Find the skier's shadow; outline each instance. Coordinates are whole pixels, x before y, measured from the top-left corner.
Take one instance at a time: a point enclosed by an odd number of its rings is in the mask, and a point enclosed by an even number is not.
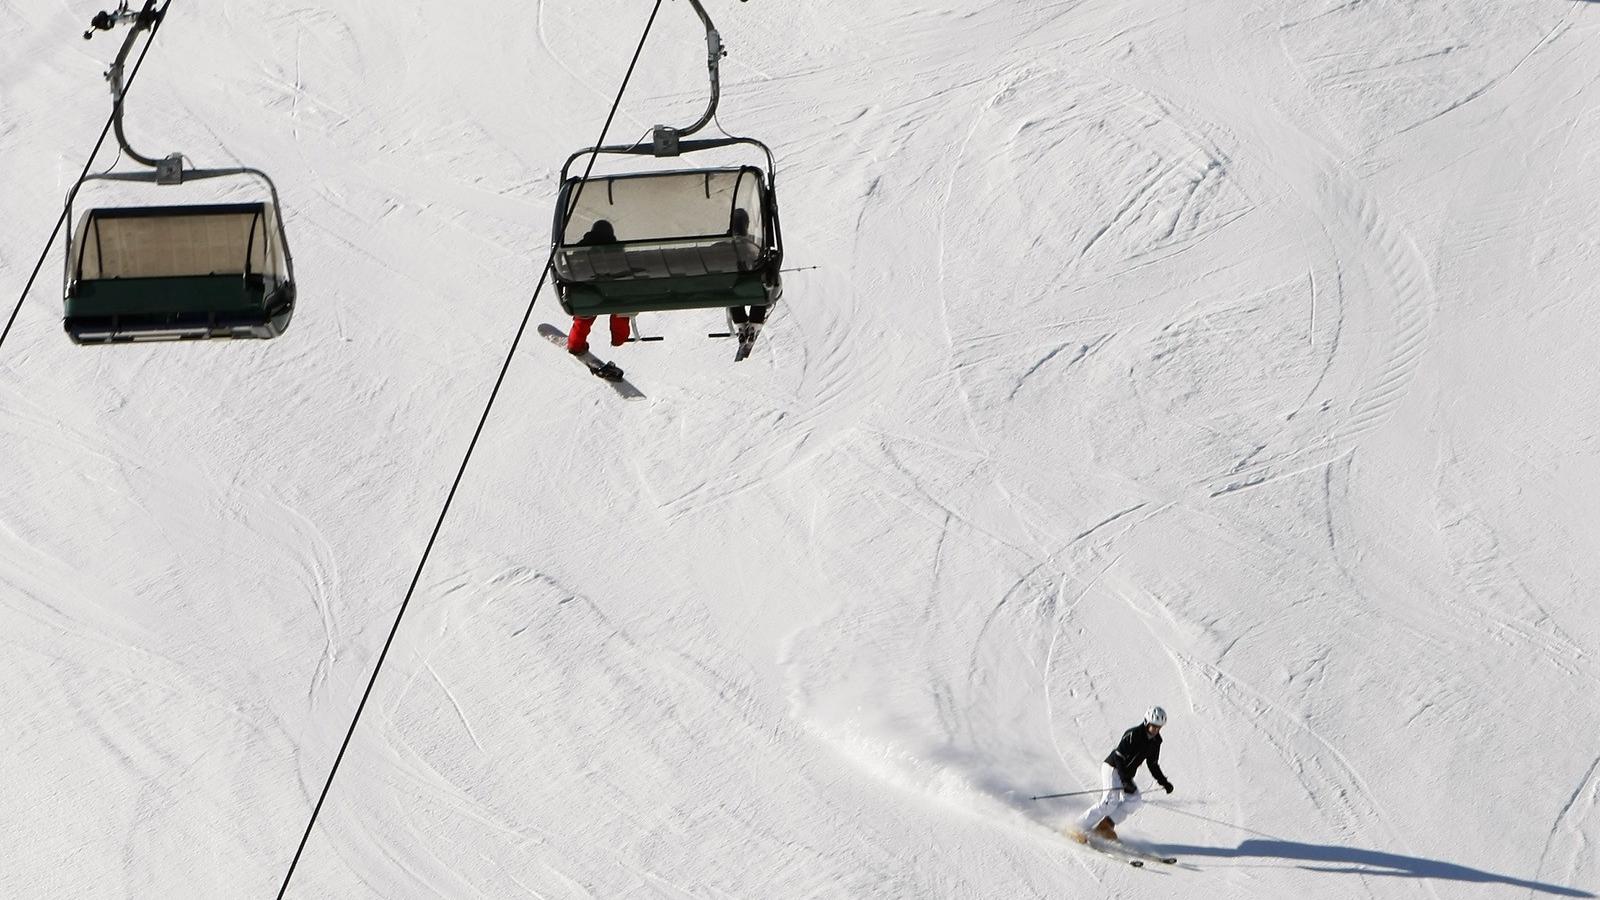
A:
[[[1479,884],[1501,884],[1564,897],[1594,898],[1595,894],[1583,890],[1502,875],[1452,863],[1379,851],[1336,845],[1321,845],[1274,839],[1246,839],[1234,848],[1225,847],[1161,844],[1162,850],[1183,857],[1206,856],[1224,858],[1270,858],[1302,862],[1301,868],[1312,871],[1340,874],[1445,880]]]

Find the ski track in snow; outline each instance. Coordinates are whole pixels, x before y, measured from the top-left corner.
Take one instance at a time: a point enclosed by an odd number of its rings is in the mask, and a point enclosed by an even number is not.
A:
[[[1576,845],[1570,849],[1571,861],[1566,868],[1554,873],[1558,878],[1577,867],[1584,858],[1590,844],[1589,831],[1582,825],[1593,819],[1596,809],[1600,807],[1600,781],[1595,777],[1600,768],[1600,758],[1597,758],[1589,767],[1556,817],[1534,870],[1534,878],[1544,877],[1554,845],[1559,841],[1564,840]],[[1594,864],[1591,858],[1585,868],[1592,869]]]

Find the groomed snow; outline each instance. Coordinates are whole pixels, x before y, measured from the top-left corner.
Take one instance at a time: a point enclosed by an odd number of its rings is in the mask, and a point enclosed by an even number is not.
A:
[[[773,144],[789,257],[786,299],[750,360],[736,366],[713,313],[647,314],[639,323],[668,341],[610,351],[647,399],[627,403],[530,332],[518,353],[290,890],[290,897],[1593,898],[1600,889],[1600,310],[1600,66],[1600,4],[1580,0],[1257,3],[705,0],[727,43],[720,125]],[[127,102],[135,148],[267,169],[280,185],[301,291],[292,328],[278,341],[80,349],[60,332],[59,243],[0,355],[0,895],[27,898],[272,897],[278,889],[544,263],[560,163],[595,137],[651,6],[646,0],[290,5],[175,0]],[[0,0],[0,314],[8,316],[110,106],[101,76],[124,32],[80,40],[96,4]],[[1139,871],[1074,847],[1057,833],[1087,804],[1028,797],[1095,787],[1100,759],[1151,702],[1170,710],[1163,764],[1176,786],[1118,830],[1183,862]],[[688,3],[666,2],[610,138],[694,120],[705,99],[704,40]],[[84,204],[254,199],[248,185],[138,191],[94,184]],[[532,322],[566,323],[548,289]]]

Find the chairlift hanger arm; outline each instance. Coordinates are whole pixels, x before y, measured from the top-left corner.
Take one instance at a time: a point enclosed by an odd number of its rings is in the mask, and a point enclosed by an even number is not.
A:
[[[130,11],[127,0],[123,0],[116,11],[98,13],[91,22],[91,28],[84,33],[85,40],[91,38],[96,30],[109,31],[119,24],[132,24],[131,28],[106,76],[113,99],[113,121],[115,134],[119,144],[125,154],[140,164],[156,169],[165,183],[182,181],[182,157],[177,153],[161,160],[141,154],[130,147],[125,134],[123,120],[125,93],[123,72],[126,60],[139,34],[147,29],[152,30],[160,24],[165,14],[165,5],[158,11],[155,0],[145,0],[143,7],[137,12]]]
[[[699,119],[686,128],[676,129],[669,129],[665,126],[657,126],[658,131],[665,129],[676,133],[678,137],[694,134],[706,126],[714,117],[720,98],[720,59],[727,54],[723,47],[720,36],[708,14],[699,0],[688,0],[702,22],[706,32],[707,50],[707,59],[710,87],[710,94],[707,107]]]
[[[628,146],[614,145],[587,148],[572,155],[562,168],[563,182],[573,161],[583,155],[600,153],[669,156],[736,143],[751,143],[760,147],[768,159],[768,179],[772,178],[774,167],[771,151],[766,145],[752,139],[736,138],[686,141],[682,139],[698,132],[714,119],[720,99],[720,59],[727,55],[718,31],[700,0],[688,0],[706,30],[707,58],[710,92],[707,106],[699,119],[687,127],[677,128],[659,124],[654,126],[652,142],[648,145],[636,144]]]
[[[150,0],[138,13],[130,10],[128,0],[122,0],[117,9],[110,12],[102,11],[94,16],[90,23],[91,27],[83,33],[83,38],[87,40],[91,39],[95,30],[110,31],[117,25],[147,19],[153,22],[158,21],[164,15],[164,11],[155,11],[154,0]]]

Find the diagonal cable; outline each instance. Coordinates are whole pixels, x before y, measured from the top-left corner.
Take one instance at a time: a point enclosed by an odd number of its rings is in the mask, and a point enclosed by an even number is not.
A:
[[[419,581],[485,426],[532,314],[536,301],[546,282],[558,243],[553,242],[550,255],[534,291],[465,454],[381,652],[306,826],[277,895],[278,900],[284,898],[356,729]],[[656,1],[595,146],[584,175],[585,182],[591,173],[600,148],[605,139],[649,35],[663,0]],[[570,206],[564,216],[560,234],[564,234],[566,222],[573,212]]]
[[[116,99],[111,113],[73,189],[74,194],[89,172],[107,137],[156,35],[165,18],[166,11],[172,0],[166,0],[152,25],[145,44],[123,86],[121,96]],[[24,287],[22,292],[3,329],[0,329],[0,348],[4,344],[27,296],[31,290],[67,217],[68,208],[64,203],[62,211],[40,256]]]

